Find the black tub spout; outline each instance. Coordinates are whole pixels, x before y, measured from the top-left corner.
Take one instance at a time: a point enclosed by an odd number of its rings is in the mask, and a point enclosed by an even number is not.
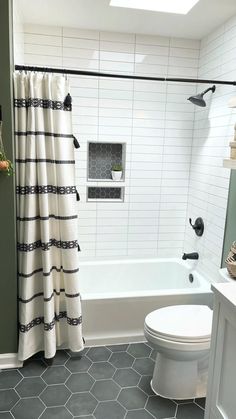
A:
[[[183,254],[182,259],[185,260],[189,259],[192,260],[198,260],[199,258],[199,254],[196,252],[192,252],[194,253],[187,253],[189,254],[185,253]]]

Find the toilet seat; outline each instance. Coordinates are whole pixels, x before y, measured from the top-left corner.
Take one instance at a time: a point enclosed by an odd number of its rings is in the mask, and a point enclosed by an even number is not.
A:
[[[182,343],[205,343],[210,342],[211,337],[212,315],[212,311],[208,306],[202,305],[179,305],[173,306],[166,307],[153,311],[146,316],[145,323],[145,330],[154,337],[171,342]]]

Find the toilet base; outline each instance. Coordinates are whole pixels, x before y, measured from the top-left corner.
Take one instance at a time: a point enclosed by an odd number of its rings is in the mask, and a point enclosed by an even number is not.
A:
[[[208,364],[208,356],[198,360],[184,361],[174,360],[166,357],[162,354],[158,353],[153,375],[151,382],[151,387],[154,393],[164,398],[181,400],[185,399],[200,398],[206,396]]]

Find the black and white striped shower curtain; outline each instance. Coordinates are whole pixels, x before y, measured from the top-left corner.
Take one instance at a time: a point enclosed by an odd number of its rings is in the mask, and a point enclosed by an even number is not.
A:
[[[19,360],[25,360],[38,351],[43,350],[46,358],[52,358],[59,346],[68,348],[75,352],[83,349],[81,304],[79,290],[76,189],[75,184],[75,163],[72,127],[71,105],[65,106],[64,100],[68,93],[68,80],[64,77],[51,74],[31,73],[14,73],[16,162],[17,230],[19,297]]]

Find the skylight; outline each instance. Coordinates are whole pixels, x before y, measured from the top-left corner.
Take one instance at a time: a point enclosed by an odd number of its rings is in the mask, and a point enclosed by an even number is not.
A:
[[[152,11],[168,13],[179,14],[187,14],[195,5],[200,0],[110,0],[110,6],[120,7],[125,8],[138,9]]]

